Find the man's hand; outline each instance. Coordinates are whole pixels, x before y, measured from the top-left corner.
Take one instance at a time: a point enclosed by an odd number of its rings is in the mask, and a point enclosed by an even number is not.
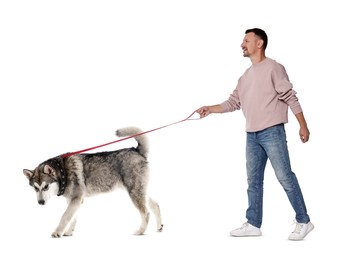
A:
[[[208,106],[204,106],[200,108],[195,111],[200,115],[200,118],[203,118],[207,116],[211,113],[210,108]]]
[[[307,127],[301,127],[299,131],[299,135],[302,142],[305,143],[309,140],[310,133]]]

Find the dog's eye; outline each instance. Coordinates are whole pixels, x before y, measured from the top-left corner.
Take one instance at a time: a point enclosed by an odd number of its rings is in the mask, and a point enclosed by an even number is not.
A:
[[[34,187],[35,191],[38,192],[39,192],[39,189],[36,187]]]
[[[49,185],[44,185],[46,186],[42,189],[45,191],[49,189]]]

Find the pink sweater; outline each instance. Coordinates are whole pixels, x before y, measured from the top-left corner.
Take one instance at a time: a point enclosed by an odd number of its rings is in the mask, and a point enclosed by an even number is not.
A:
[[[302,112],[302,109],[292,85],[289,80],[287,73],[283,65],[270,58],[266,58],[265,60],[248,68],[240,78],[235,89],[228,99],[221,104],[223,110],[222,113],[235,111],[241,109],[246,119],[246,132],[256,132],[277,124],[288,122],[288,106],[294,114]]]

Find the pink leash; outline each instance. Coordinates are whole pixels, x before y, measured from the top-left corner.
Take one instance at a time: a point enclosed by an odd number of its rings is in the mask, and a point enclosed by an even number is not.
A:
[[[93,147],[81,150],[74,152],[66,153],[59,156],[63,158],[69,157],[73,155],[79,154],[84,152],[98,148],[112,144],[118,142],[132,138],[151,132],[167,127],[173,125],[189,120],[197,120],[201,118],[197,118],[191,119],[191,118],[195,113],[196,111],[193,112],[193,113],[186,118],[182,120],[166,125],[150,130],[146,131],[136,134],[120,139],[107,143]]]

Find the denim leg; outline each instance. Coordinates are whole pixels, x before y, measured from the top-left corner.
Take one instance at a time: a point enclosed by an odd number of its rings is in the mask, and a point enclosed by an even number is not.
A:
[[[297,222],[302,223],[306,223],[310,221],[309,217],[299,183],[295,174],[292,170],[291,167],[289,155],[285,130],[283,124],[268,128],[259,137],[274,170],[277,178],[280,183],[285,191],[292,206],[295,212]]]
[[[267,160],[267,156],[265,151],[262,147],[258,142],[256,133],[247,133],[246,152],[246,159],[248,190],[247,188],[248,200],[248,208],[246,214],[247,222],[254,226],[260,228],[262,224],[263,210],[263,195],[264,173],[266,165]]]

